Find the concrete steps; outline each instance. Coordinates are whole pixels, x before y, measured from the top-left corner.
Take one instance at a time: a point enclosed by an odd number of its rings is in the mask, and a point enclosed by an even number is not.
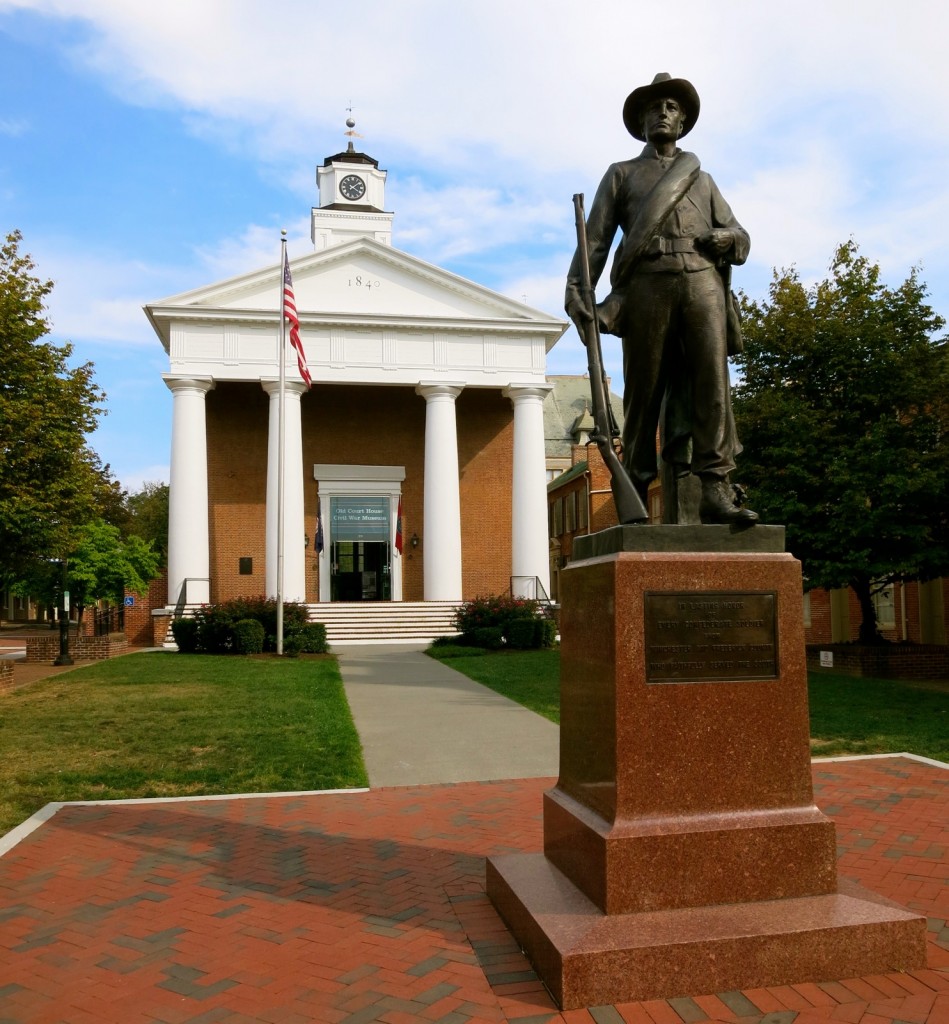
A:
[[[460,605],[456,602],[431,601],[427,602],[325,602],[308,605],[310,621],[323,623],[326,627],[328,640],[331,646],[381,643],[428,643],[437,637],[457,633],[453,624],[455,612]]]
[[[332,646],[393,643],[429,643],[438,636],[451,635],[457,632],[453,624],[455,612],[461,603],[444,601],[425,602],[325,602],[308,605],[309,621],[322,623],[326,626],[328,643]],[[169,624],[164,644],[166,649],[177,649]],[[183,608],[184,617],[193,615],[197,605]]]

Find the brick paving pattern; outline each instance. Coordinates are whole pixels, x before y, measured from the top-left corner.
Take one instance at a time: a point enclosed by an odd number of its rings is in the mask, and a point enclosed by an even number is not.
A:
[[[942,1024],[949,1021],[948,771],[907,758],[815,763],[816,801],[837,822],[841,873],[927,916],[930,922],[928,966],[926,970],[756,990],[684,995],[677,998],[559,1013],[484,895],[484,856],[541,849],[541,796],[552,780],[529,780],[377,790],[373,792],[66,807],[0,859],[0,1023],[35,1024],[419,1024],[689,1024],[712,1021],[752,1024],[813,1024],[830,1021],[870,1024]]]

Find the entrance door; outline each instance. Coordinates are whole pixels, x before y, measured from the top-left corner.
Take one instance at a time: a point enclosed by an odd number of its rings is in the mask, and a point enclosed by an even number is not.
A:
[[[365,542],[339,541],[331,544],[331,600],[343,602],[374,601],[391,601],[390,547],[386,542]]]
[[[344,602],[369,601],[387,601],[392,600],[390,528],[390,502],[387,496],[370,495],[365,497],[347,496],[332,496],[330,501],[331,513],[331,557],[330,600]]]

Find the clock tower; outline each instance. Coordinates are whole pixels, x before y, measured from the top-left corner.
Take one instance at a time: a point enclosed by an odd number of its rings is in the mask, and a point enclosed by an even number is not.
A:
[[[320,196],[320,206],[312,208],[311,223],[311,238],[317,251],[362,237],[370,237],[384,244],[391,245],[391,226],[394,214],[383,210],[384,202],[386,171],[378,169],[378,161],[364,153],[357,152],[351,139],[345,151],[326,158],[316,175]]]

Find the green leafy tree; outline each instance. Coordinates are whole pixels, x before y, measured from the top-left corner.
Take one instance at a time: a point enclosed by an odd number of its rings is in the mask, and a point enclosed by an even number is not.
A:
[[[85,526],[79,536],[78,543],[69,555],[67,573],[72,601],[77,605],[81,617],[84,608],[103,600],[113,604],[121,604],[126,590],[139,593],[146,591],[149,583],[158,573],[160,558],[150,543],[135,535],[123,538],[118,528],[99,520]]]
[[[794,270],[775,271],[767,302],[743,301],[745,352],[736,359],[743,376],[734,393],[735,414],[745,450],[741,463],[742,481],[753,491],[754,505],[766,521],[786,524],[789,549],[801,559],[808,587],[852,587],[861,606],[860,642],[880,642],[872,595],[894,581],[939,576],[949,570],[949,361],[946,344],[933,338],[945,323],[925,301],[927,291],[916,270],[895,290],[882,284],[880,268],[861,254],[852,240],[837,248],[826,280],[806,288]]]
[[[0,247],[0,583],[12,584],[23,577],[37,558],[64,556],[74,544],[80,527],[104,514],[119,514],[121,491],[86,440],[103,411],[104,394],[94,381],[92,364],[70,367],[71,345],[56,345],[45,339],[50,329],[44,306],[53,284],[35,277],[32,257],[20,253],[21,233],[11,232]]]
[[[163,562],[167,556],[168,538],[169,487],[166,483],[145,482],[139,491],[128,494],[126,498],[127,519],[124,532],[128,535],[139,537],[152,543]]]
[[[87,524],[78,531],[74,546],[69,550],[65,559],[65,584],[70,593],[70,603],[77,608],[80,622],[85,608],[102,601],[117,605],[122,603],[126,589],[134,593],[143,593],[151,580],[157,575],[161,560],[151,543],[136,536],[123,537],[118,528],[100,519]],[[56,606],[63,589],[63,562],[59,560],[36,559],[29,565],[15,589],[51,606]]]

